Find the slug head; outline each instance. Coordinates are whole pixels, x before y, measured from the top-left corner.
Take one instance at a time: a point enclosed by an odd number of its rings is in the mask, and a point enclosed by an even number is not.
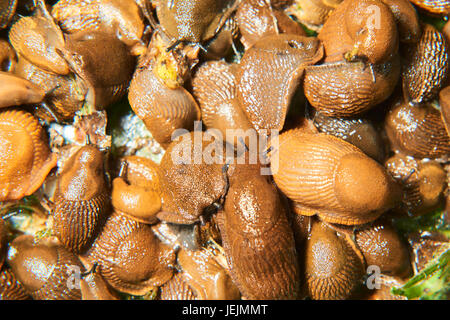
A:
[[[103,192],[106,187],[104,175],[104,158],[103,153],[93,146],[88,145],[81,148],[67,161],[59,178],[59,184],[58,182],[59,192],[68,200],[74,200],[78,201],[83,200],[89,200]]]

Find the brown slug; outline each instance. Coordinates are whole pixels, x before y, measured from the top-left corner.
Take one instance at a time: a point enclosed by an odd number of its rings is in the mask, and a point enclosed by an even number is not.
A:
[[[405,50],[405,61],[403,65],[402,76],[405,97],[409,100],[410,103],[415,105],[430,101],[436,97],[441,89],[445,84],[447,80],[450,65],[449,46],[449,42],[445,39],[444,35],[432,26],[428,24],[423,24],[423,32],[419,42],[408,46]]]
[[[112,183],[112,188],[111,201],[115,212],[121,213],[132,219],[136,220],[143,223],[154,223],[158,221],[156,214],[161,210],[161,190],[158,172],[158,165],[151,160],[146,158],[135,156],[129,156],[122,159],[121,175],[114,179]]]
[[[304,92],[307,99],[311,105],[326,116],[348,118],[363,114],[376,105],[387,99],[393,92],[400,76],[400,61],[397,54],[390,60],[382,64],[378,64],[371,66],[367,66],[362,62],[351,62],[341,61],[312,66],[308,66],[305,70],[304,87]]]
[[[181,272],[176,274],[167,282],[161,287],[160,300],[197,300],[196,296],[193,290],[185,280]]]
[[[12,46],[6,40],[0,39],[0,72],[13,72],[17,63],[17,56]]]
[[[9,73],[0,71],[0,108],[15,106],[19,106],[25,104],[32,104],[39,103],[43,101],[45,96],[45,91],[39,86],[19,76]]]
[[[165,148],[170,144],[173,132],[178,129],[183,129],[192,130],[194,125],[194,121],[200,120],[200,110],[196,102],[192,96],[182,85],[188,68],[183,56],[179,56],[176,50],[167,53],[160,45],[161,42],[156,34],[150,45],[149,55],[143,58],[135,72],[129,88],[128,97],[131,107],[136,114],[145,124],[147,128],[152,134],[153,138]]]
[[[172,267],[175,261],[175,253],[170,247],[163,244],[155,237],[150,226],[128,218],[121,214],[113,213],[107,220],[103,228],[90,249],[85,256],[92,264],[98,263],[100,274],[108,284],[118,291],[134,295],[143,295],[149,291],[153,286],[160,286],[166,282],[172,277],[173,273]]]
[[[436,158],[450,154],[450,138],[447,133],[439,111],[429,104],[425,104],[417,106],[411,106],[406,103],[400,101],[393,104],[388,113],[385,120],[384,126],[392,148],[401,152],[407,155],[419,158]]]
[[[56,243],[49,239],[43,239],[36,243],[33,236],[27,235],[23,235],[14,239],[10,244],[7,261],[16,277],[23,285],[28,293],[36,300],[81,300],[81,293],[74,282],[76,272],[83,272],[84,268],[80,260],[63,246]]]
[[[432,14],[439,15],[449,15],[450,13],[450,3],[446,0],[410,0],[411,2],[420,8]]]
[[[25,289],[21,283],[17,279],[13,272],[8,268],[4,268],[0,273],[0,301],[15,300],[29,300],[30,296],[26,293]]]
[[[161,220],[173,223],[190,224],[198,222],[207,211],[216,207],[226,194],[227,187],[226,180],[224,177],[226,166],[221,163],[224,156],[223,141],[214,139],[209,143],[205,141],[201,132],[191,132],[179,136],[170,144],[161,160],[160,167],[160,177],[162,197],[162,212],[159,212],[157,216]],[[212,159],[208,159],[209,155]]]
[[[284,124],[289,105],[302,79],[305,67],[319,61],[323,55],[323,47],[316,38],[285,34],[266,36],[261,39],[245,52],[236,71],[237,85],[237,98],[242,108],[250,121],[258,132],[265,129],[281,130]]]
[[[7,27],[12,19],[16,11],[17,6],[19,1],[17,0],[5,0],[7,1],[2,1],[0,4],[0,29],[3,29]]]
[[[372,158],[380,162],[382,162],[384,158],[384,144],[380,134],[369,119],[357,118],[359,119],[346,119],[329,117],[320,112],[316,112],[313,117],[314,124],[319,130],[321,132],[335,136],[348,142],[356,146]]]
[[[313,30],[320,30],[321,27],[325,22],[331,13],[343,0],[295,0],[293,5],[287,9],[287,13],[295,16],[299,21],[307,26]]]
[[[236,96],[236,80],[235,73],[237,66],[233,64],[229,64],[224,61],[212,61],[201,64],[196,71],[192,79],[193,95],[198,102],[201,110],[202,120],[208,128],[219,130],[224,138],[232,145],[239,143],[231,140],[235,140],[235,136],[227,137],[227,130],[243,130],[243,134],[253,127],[238,102]]]
[[[326,57],[325,62],[332,62],[341,61],[344,56],[347,61],[363,60],[373,64],[384,63],[392,58],[396,54],[398,49],[399,39],[395,18],[389,7],[380,0],[344,0],[330,15],[324,24],[317,38],[323,42]],[[373,19],[375,13],[378,19]]]
[[[116,36],[127,45],[131,46],[140,42],[144,32],[144,24],[142,11],[134,0],[59,0],[53,5],[51,13],[58,22],[64,32],[71,34],[83,31],[102,31]]]
[[[280,33],[295,34],[301,36],[306,36],[306,33],[300,25],[293,20],[286,14],[283,11],[274,9],[270,1],[262,0],[250,0],[241,2],[236,12],[236,20],[241,36],[240,40],[246,49],[250,48],[255,43],[260,39],[266,36],[280,34]]]
[[[158,0],[156,4],[156,13],[162,30],[171,40],[173,44],[180,42],[200,43],[211,38],[217,33],[224,23],[235,9],[237,4],[241,1],[235,0]]]
[[[66,62],[57,51],[64,48],[65,44],[64,35],[48,11],[43,0],[37,0],[37,6],[34,15],[23,17],[13,24],[9,32],[9,39],[12,45],[19,56],[22,56],[38,67],[48,72],[65,75],[69,73],[69,68]]]
[[[421,34],[421,28],[419,20],[418,14],[414,7],[409,0],[382,0],[390,9],[393,14],[397,24],[398,32],[399,36],[399,40],[404,43],[414,43],[419,41]]]
[[[324,223],[316,220],[312,225],[309,236],[304,249],[305,290],[310,297],[315,300],[335,300],[348,299],[362,283],[363,277],[365,272],[362,257],[358,254],[353,245],[346,236],[338,233]]]
[[[80,279],[80,287],[82,298],[82,300],[120,300],[119,296],[106,282],[98,271],[94,265],[94,269]]]
[[[183,280],[189,287],[192,291],[196,300],[236,300],[240,299],[240,293],[238,289],[231,279],[226,270],[221,267],[214,259],[212,253],[204,249],[194,251],[188,250],[180,250],[177,255],[177,261],[182,271],[181,274]]]
[[[20,57],[15,72],[16,75],[28,80],[37,86],[41,87],[45,93],[44,102],[48,108],[36,105],[34,109],[34,115],[49,122],[56,121],[72,120],[76,112],[80,110],[85,102],[86,90],[81,82],[73,74],[65,75],[59,75],[47,72],[37,67],[25,59]]]
[[[361,229],[357,229],[355,233],[356,244],[363,254],[366,266],[377,265],[382,273],[386,275],[397,276],[403,278],[408,278],[412,273],[410,257],[408,244],[404,242],[399,236],[391,221],[387,219],[380,219],[375,222]]]
[[[41,186],[49,172],[56,166],[57,160],[56,154],[51,152],[48,145],[44,130],[37,119],[27,112],[16,110],[7,110],[0,113],[0,201],[17,200],[32,194]]]
[[[287,213],[276,188],[269,180],[267,176],[262,176],[260,172],[261,166],[248,164],[231,164],[228,170],[229,188],[225,201],[223,211],[219,211],[218,221],[222,239],[222,243],[226,256],[232,279],[245,299],[297,299],[299,291],[299,280],[300,274],[293,232],[287,218]]]
[[[53,229],[57,237],[68,249],[77,254],[88,249],[96,236],[103,221],[109,213],[110,205],[110,194],[105,180],[104,167],[104,158],[103,153],[94,146],[88,145],[82,147],[65,162],[64,167],[59,175],[55,192],[55,203],[53,213]]]
[[[287,130],[279,136],[279,143],[273,146],[273,150],[270,155],[271,161],[271,166],[275,183],[286,196],[295,202],[295,211],[300,214],[307,215],[317,215],[326,222],[347,225],[363,224],[374,220],[387,210],[397,205],[400,199],[400,189],[382,166],[351,144],[338,138],[323,133],[315,134],[302,133],[295,130]]]
[[[68,63],[70,68],[77,76],[81,78],[87,90],[86,101],[97,110],[102,110],[112,103],[118,101],[126,92],[134,71],[135,65],[135,58],[131,55],[127,46],[117,38],[107,33],[95,31],[86,31],[66,36],[66,44],[61,53]]]
[[[409,215],[419,215],[427,213],[441,205],[443,198],[443,192],[446,186],[446,173],[440,164],[435,161],[424,160],[420,161],[411,157],[398,153],[387,160],[385,165],[388,171],[403,188],[403,202],[406,210]]]

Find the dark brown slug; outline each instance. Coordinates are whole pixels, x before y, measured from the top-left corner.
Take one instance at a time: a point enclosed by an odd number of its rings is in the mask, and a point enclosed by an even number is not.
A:
[[[293,232],[287,218],[287,212],[275,186],[269,181],[267,176],[261,176],[260,165],[240,164],[232,164],[228,171],[229,183],[230,187],[225,200],[224,210],[219,212],[218,221],[224,248],[233,281],[246,299],[297,299],[299,292],[299,268]]]
[[[17,63],[17,56],[12,46],[6,40],[0,39],[0,71],[3,72],[13,72]]]
[[[261,0],[250,0],[241,2],[236,12],[236,21],[238,25],[241,37],[240,40],[244,45],[247,50],[249,48],[255,43],[264,36],[280,34],[280,33],[295,34],[301,36],[306,36],[306,33],[300,25],[289,17],[287,14],[280,10],[273,8],[271,1]]]
[[[423,32],[419,42],[408,46],[405,51],[405,62],[403,65],[402,75],[404,91],[405,96],[411,104],[417,105],[425,102],[429,102],[437,96],[440,90],[446,83],[450,66],[449,43],[442,33],[429,24],[423,24]]]
[[[224,158],[223,142],[214,138],[210,142],[204,141],[202,132],[191,132],[179,136],[168,146],[160,164],[160,176],[162,196],[162,211],[158,215],[159,219],[167,222],[191,224],[199,221],[203,215],[207,213],[208,209],[213,209],[222,200],[226,193],[227,184],[224,178],[225,174],[226,166],[219,163],[224,163],[220,157]]]

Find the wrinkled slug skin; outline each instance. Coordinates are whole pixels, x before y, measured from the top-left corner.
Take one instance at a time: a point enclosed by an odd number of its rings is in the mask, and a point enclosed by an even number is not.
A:
[[[448,0],[410,0],[411,2],[427,12],[438,15],[446,15],[450,14],[450,4]]]
[[[222,61],[212,61],[202,64],[196,72],[193,81],[193,94],[200,106],[202,115],[202,120],[208,128],[219,129],[224,137],[226,137],[226,129],[241,129],[245,131],[253,127],[247,118],[237,101],[236,96],[236,79],[234,73],[236,66]]]
[[[51,170],[56,166],[57,160],[57,155],[51,152],[49,148],[44,130],[37,119],[27,112],[18,110],[5,110],[0,113],[0,201],[13,200],[17,200],[32,194],[40,187]]]
[[[441,112],[441,116],[447,131],[448,135],[450,136],[450,86],[449,86],[440,91],[439,99]]]
[[[321,59],[323,54],[323,47],[317,39],[293,35],[281,34],[262,38],[249,49],[245,53],[241,60],[236,76],[238,80],[237,91],[238,100],[246,115],[257,131],[264,129],[282,130],[287,112],[291,100],[301,80],[305,66],[315,63]]]
[[[237,164],[236,176],[230,178],[230,188],[225,202],[224,211],[221,211],[218,222],[228,263],[233,281],[246,299],[297,299],[299,287],[299,269],[293,232],[288,222],[285,209],[282,204],[275,187],[269,183],[266,177],[260,176],[259,170],[249,170],[250,176],[240,173],[249,169],[240,169]]]
[[[450,154],[450,139],[447,133],[439,111],[430,105],[426,104],[419,106],[411,106],[405,103],[397,103],[392,106],[385,120],[385,129],[390,142],[393,149],[401,151],[407,155],[420,158],[435,158]]]
[[[19,1],[17,0],[7,0],[0,2],[0,29],[2,29],[6,28],[14,15]]]
[[[109,213],[110,205],[110,198],[109,191],[106,184],[103,165],[104,158],[102,152],[95,147],[87,145],[83,147],[74,154],[67,162],[59,177],[55,194],[55,206],[53,214],[54,220],[53,228],[58,239],[70,250],[75,253],[83,252],[88,249],[98,232],[101,224]]]
[[[15,300],[29,300],[30,296],[26,292],[22,284],[20,284],[15,276],[10,269],[6,268],[0,272],[0,301]]]
[[[317,222],[312,225],[310,235],[305,247],[305,286],[309,296],[315,300],[340,300],[349,298],[360,283],[361,285],[364,272],[364,267],[360,256],[356,253],[351,245],[344,237],[339,235],[334,231],[321,222]]]
[[[349,63],[344,61],[333,63],[327,63],[320,65],[307,67],[305,71],[304,88],[305,95],[312,106],[324,114],[330,116],[347,118],[362,114],[379,103],[385,100],[391,95],[400,76],[400,61],[398,56],[385,63],[373,66],[373,74],[370,67],[366,67],[364,63],[358,62]]]
[[[423,32],[419,42],[409,46],[405,49],[405,61],[403,64],[402,77],[405,96],[409,98],[411,103],[415,105],[430,101],[436,97],[440,89],[445,85],[448,75],[450,64],[449,47],[449,43],[445,38],[443,34],[428,23],[423,26]]]
[[[138,68],[136,71],[130,86],[128,97],[131,107],[138,117],[143,120],[145,124],[157,142],[166,147],[170,144],[172,133],[177,129],[183,128],[188,130],[192,130],[194,125],[194,121],[200,120],[200,110],[196,102],[190,93],[182,87],[171,89],[166,86],[158,79],[150,68]]]

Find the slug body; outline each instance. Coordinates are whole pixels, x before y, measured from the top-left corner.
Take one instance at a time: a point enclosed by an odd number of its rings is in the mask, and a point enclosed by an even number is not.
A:
[[[55,205],[53,214],[54,220],[53,228],[59,240],[68,248],[75,253],[83,252],[88,248],[99,231],[99,227],[109,212],[110,204],[109,191],[106,184],[103,168],[103,155],[95,146],[84,146],[73,155],[66,163],[63,170],[59,176],[55,193]]]
[[[136,156],[129,156],[122,160],[126,167],[126,174],[118,177],[113,180],[112,195],[112,204],[116,212],[122,213],[133,219],[143,223],[154,223],[158,221],[155,214],[161,210],[161,193],[158,172],[158,166],[152,161],[148,159]]]
[[[357,116],[366,112],[376,105],[385,100],[392,94],[399,79],[400,75],[400,63],[399,56],[397,55],[387,62],[369,67],[362,62],[351,62],[341,61],[312,66],[307,67],[305,71],[304,88],[305,96],[311,105],[326,116],[347,118]]]
[[[445,85],[448,75],[450,65],[449,44],[444,35],[429,24],[425,24],[423,28],[423,32],[419,42],[406,48],[405,61],[402,72],[404,92],[409,99],[411,104],[417,105],[430,101],[436,97],[440,89]]]
[[[354,248],[345,236],[338,234],[332,229],[328,227],[322,222],[314,222],[311,228],[310,235],[306,243],[304,256],[305,262],[305,285],[306,291],[311,298],[315,300],[337,300],[349,298],[359,285],[361,285],[364,274],[364,267],[360,256],[355,252]]]
[[[16,11],[17,5],[19,1],[17,0],[5,0],[7,1],[2,1],[0,4],[0,29],[2,29],[6,28],[14,15]]]
[[[264,0],[252,0],[241,2],[236,13],[236,21],[238,25],[241,36],[240,40],[244,45],[247,50],[249,48],[261,38],[270,35],[275,35],[281,33],[294,34],[302,36],[306,36],[305,32],[301,26],[290,18],[283,11],[274,9],[271,3]]]
[[[338,138],[321,133],[317,134],[307,134],[291,130],[280,135],[279,144],[271,155],[271,165],[275,182],[282,192],[289,198],[295,202],[295,211],[300,214],[309,215],[318,214],[320,218],[327,222],[348,225],[363,224],[374,220],[385,211],[397,204],[400,199],[400,190],[382,166],[349,143]]]
[[[334,9],[344,0],[296,0],[292,6],[287,9],[288,13],[294,15],[299,21],[307,26],[311,29],[316,30],[320,29]]]
[[[72,281],[73,286],[66,285],[71,282],[69,277],[77,271],[83,272],[84,268],[79,259],[65,248],[50,241],[34,242],[33,236],[23,235],[15,239],[11,242],[8,254],[8,263],[19,281],[22,283],[28,293],[36,300],[81,300],[81,292]]]
[[[0,273],[0,300],[4,301],[11,300],[29,300],[30,296],[26,292],[22,284],[19,283],[16,277],[10,269],[4,268]]]
[[[52,14],[59,24],[64,32],[72,34],[82,31],[104,31],[115,36],[128,45],[132,45],[140,42],[144,31],[144,25],[142,12],[135,1],[131,0],[59,0],[52,8]]]
[[[94,31],[87,31],[67,36],[66,45],[64,50],[62,50],[62,54],[68,63],[72,71],[83,80],[85,86],[88,90],[86,97],[86,101],[98,110],[101,110],[120,99],[125,93],[133,74],[135,66],[135,58],[131,55],[127,46],[117,38],[106,33]]]
[[[10,110],[0,112],[0,201],[13,200],[17,200],[33,193],[41,186],[51,169],[56,166],[57,158],[56,154],[50,152],[44,130],[36,119],[30,114],[24,111]]]
[[[196,300],[236,300],[240,298],[240,294],[239,291],[232,281],[226,270],[221,267],[214,259],[212,254],[206,250],[201,250],[194,251],[186,250],[182,250],[178,253],[177,260],[182,269],[182,277],[194,294]]]
[[[235,8],[235,5],[240,1],[230,0],[221,1],[217,0],[200,0],[196,1],[190,0],[159,0],[156,8],[156,12],[163,31],[168,36],[175,41],[198,43],[210,39],[218,32]]]
[[[260,166],[256,165],[239,164],[229,166],[229,178],[230,188],[227,194],[223,211],[219,212],[218,221],[224,248],[233,281],[237,286],[244,297],[248,299],[296,299],[299,292],[299,269],[293,233],[287,218],[286,212],[275,187],[265,177],[260,175]]]
[[[44,100],[45,93],[42,88],[23,78],[12,74],[0,71],[0,108],[15,106],[19,106],[25,104],[30,104],[39,103]]]
[[[447,131],[447,132],[450,137],[450,86],[448,86],[440,91],[439,98],[441,112],[441,116]]]
[[[152,232],[151,227],[128,218],[122,214],[114,213],[107,220],[104,227],[89,251],[87,252],[86,257],[91,263],[99,262],[100,273],[107,283],[117,290],[123,292],[134,295],[143,295],[149,291],[153,286],[160,286],[166,282],[171,278],[173,273],[172,266],[175,260],[175,253],[171,248],[159,242]]]
[[[314,125],[322,132],[335,136],[353,144],[374,159],[380,162],[384,159],[384,148],[381,136],[370,120],[361,118],[357,119],[345,119],[328,117],[317,111],[313,118]]]
[[[59,55],[58,51],[64,48],[65,44],[65,40],[62,32],[55,22],[53,18],[47,10],[45,3],[41,0],[38,0],[35,15],[28,17],[23,17],[13,24],[9,32],[9,40],[19,56],[22,56],[38,67],[48,72],[65,75],[69,73],[69,68],[65,60]]]
[[[158,215],[159,219],[169,222],[190,224],[199,221],[200,217],[204,214],[216,204],[222,200],[226,192],[226,182],[224,178],[224,170],[225,166],[220,164],[224,162],[214,157],[223,157],[223,148],[222,141],[214,141],[209,144],[203,140],[201,132],[195,133],[186,133],[178,137],[167,149],[161,161],[160,168],[160,176],[162,196],[162,211]],[[211,155],[210,160],[206,161],[203,157],[206,154]]]
[[[5,40],[0,39],[0,72],[13,72],[17,63],[17,57],[15,52],[11,45]]]
[[[405,209],[409,215],[418,215],[429,212],[441,205],[443,198],[443,193],[446,183],[446,174],[443,168],[438,162],[425,160],[420,161],[411,157],[398,153],[387,160],[385,166],[392,176],[400,183],[403,188],[403,202]]]
[[[342,60],[343,56],[349,61],[360,60],[375,64],[383,63],[392,58],[398,50],[399,38],[395,18],[389,7],[380,0],[344,0],[331,14],[323,26],[317,38],[322,41],[325,50],[326,62],[334,62]],[[376,14],[377,18],[375,23],[374,15]]]
[[[51,108],[51,113],[39,106],[35,106],[35,116],[48,121],[63,120],[73,119],[75,112],[81,109],[85,101],[87,91],[81,81],[72,75],[59,75],[47,72],[37,67],[25,59],[20,57],[14,73],[19,76],[28,80],[36,86],[40,87],[43,92],[40,94],[45,94],[44,102]]]
[[[411,106],[405,103],[400,102],[393,105],[386,117],[385,124],[385,129],[393,149],[398,150],[407,155],[419,158],[435,158],[450,154],[450,139],[447,133],[439,111],[429,104],[425,104],[418,106]]]
[[[214,129],[218,129],[224,138],[233,145],[235,145],[234,137],[227,137],[227,130],[243,130],[243,135],[248,130],[253,128],[253,127],[238,102],[236,95],[236,81],[235,72],[237,66],[221,61],[207,62],[201,65],[196,72],[193,78],[193,94],[200,106],[202,115],[202,120],[208,128]]]
[[[294,94],[302,78],[304,68],[315,63],[323,57],[323,47],[317,39],[293,35],[281,34],[263,38],[246,51],[240,62],[236,75],[237,81],[237,98],[246,115],[257,131],[274,129],[280,131],[283,127],[289,105]]]
[[[446,15],[450,14],[450,3],[446,0],[409,0],[413,3],[422,9],[430,13],[437,15]]]

